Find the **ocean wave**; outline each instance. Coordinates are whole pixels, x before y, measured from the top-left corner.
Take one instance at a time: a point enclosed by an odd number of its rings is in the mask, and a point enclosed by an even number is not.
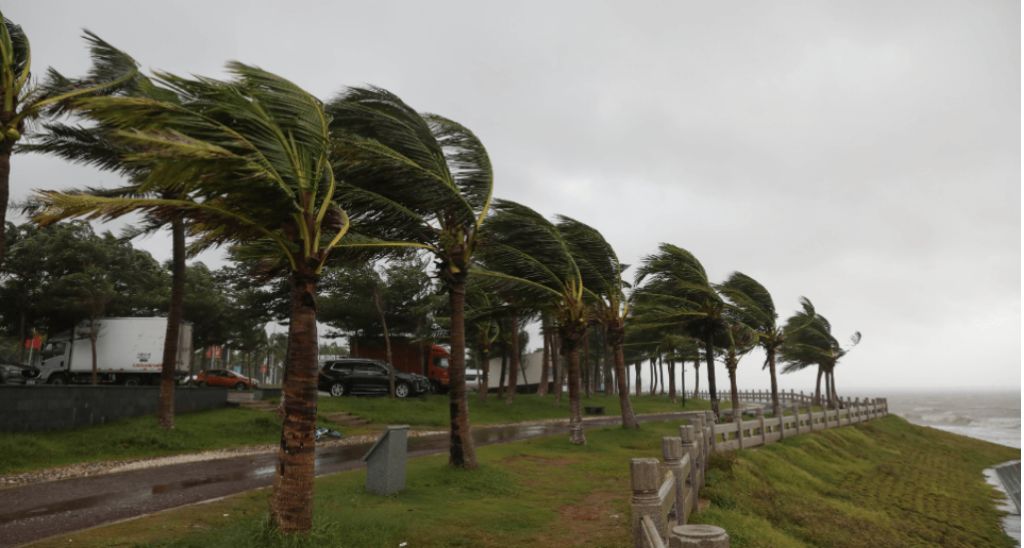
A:
[[[947,412],[945,413],[920,415],[908,414],[904,417],[909,421],[914,423],[937,426],[951,426],[983,428],[1021,430],[1021,418],[993,417],[986,417],[980,418],[958,413]]]

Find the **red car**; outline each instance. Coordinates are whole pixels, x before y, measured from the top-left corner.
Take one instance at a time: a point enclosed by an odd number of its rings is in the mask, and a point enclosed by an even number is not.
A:
[[[234,388],[237,390],[245,390],[259,387],[259,383],[253,379],[246,377],[239,373],[229,370],[209,370],[204,372],[200,372],[195,379],[196,384],[201,387],[212,386]]]

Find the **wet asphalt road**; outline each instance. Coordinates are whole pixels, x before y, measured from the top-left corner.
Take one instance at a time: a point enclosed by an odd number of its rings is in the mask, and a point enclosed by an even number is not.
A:
[[[36,484],[0,491],[0,548],[12,547],[84,529],[272,485],[277,453],[166,466],[123,473]],[[477,446],[511,442],[535,437],[569,433],[567,424],[509,427],[479,427],[474,429],[473,436]],[[359,460],[373,444],[362,444],[327,448],[316,453],[316,475],[320,476],[363,467],[365,463]],[[448,435],[408,439],[409,458],[444,453],[448,450]],[[621,424],[621,417],[610,416],[604,420],[584,422],[586,429]],[[639,417],[640,422],[659,421],[683,418],[683,412]]]

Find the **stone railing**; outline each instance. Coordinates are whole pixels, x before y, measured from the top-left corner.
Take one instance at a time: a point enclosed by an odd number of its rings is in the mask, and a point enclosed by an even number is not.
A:
[[[806,394],[802,391],[798,393],[791,389],[787,392],[781,389],[778,393],[780,404],[788,403],[791,404],[809,404],[820,405],[815,400],[814,393]],[[770,390],[742,390],[738,392],[739,400],[750,402],[762,402],[769,403],[772,399]],[[729,401],[732,393],[728,390],[723,390],[718,392],[719,400],[723,402]],[[707,391],[699,391],[694,394],[694,398],[710,400],[710,393]],[[837,402],[839,407],[844,407],[849,405],[854,401],[849,398],[844,399],[840,398]],[[870,400],[876,402],[880,400]]]
[[[704,484],[709,454],[753,447],[775,442],[794,435],[854,424],[888,415],[886,400],[882,399],[868,402],[848,401],[843,409],[814,412],[810,404],[793,407],[793,414],[765,419],[763,409],[758,408],[754,420],[743,420],[742,416],[733,417],[731,423],[715,424],[713,411],[685,413],[684,417],[690,424],[679,426],[679,437],[666,437],[662,439],[663,462],[650,458],[631,459],[630,465],[633,548],[685,547],[728,548],[729,540],[725,531],[718,527],[687,524],[690,515],[699,511],[697,492]]]

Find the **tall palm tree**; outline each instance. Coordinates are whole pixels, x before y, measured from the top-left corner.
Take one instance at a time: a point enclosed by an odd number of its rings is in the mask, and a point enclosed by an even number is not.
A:
[[[561,353],[567,357],[570,404],[570,442],[585,445],[586,439],[583,432],[580,396],[580,372],[579,349],[586,331],[594,321],[591,314],[591,305],[596,299],[594,293],[585,289],[580,268],[570,251],[568,243],[556,225],[528,207],[509,201],[497,200],[493,205],[494,214],[486,219],[481,229],[486,243],[480,250],[480,265],[473,269],[474,275],[492,278],[496,286],[515,291],[535,302],[548,302],[554,312],[553,316],[561,341]]]
[[[711,405],[715,416],[719,417],[719,404],[714,366],[714,350],[717,341],[728,340],[731,326],[735,322],[725,313],[732,307],[722,299],[714,285],[710,283],[702,265],[689,251],[670,244],[661,243],[658,253],[644,257],[636,275],[637,297],[638,323],[653,326],[678,326],[683,333],[704,343]],[[639,287],[645,279],[650,279],[646,285]]]
[[[820,380],[823,375],[827,383],[826,397],[831,404],[834,394],[834,370],[839,360],[861,341],[861,332],[855,332],[851,338],[851,345],[844,349],[839,341],[831,334],[832,328],[830,322],[823,316],[814,312],[813,306],[807,298],[800,298],[804,309],[788,319],[785,328],[793,331],[787,342],[782,348],[781,358],[784,363],[783,374],[801,370],[811,366],[817,366],[819,370],[819,381],[815,398],[820,406]]]
[[[145,197],[105,197],[47,191],[38,192],[36,197],[44,206],[34,219],[42,224],[70,216],[110,219],[138,211],[166,220],[183,219],[194,237],[190,253],[225,244],[262,244],[284,258],[290,274],[291,312],[288,369],[282,390],[288,396],[270,512],[281,531],[307,531],[311,528],[315,438],[317,358],[316,314],[317,284],[325,261],[350,228],[349,217],[335,202],[339,189],[330,162],[333,142],[329,133],[329,120],[320,101],[286,79],[235,61],[227,66],[235,77],[230,83],[208,78],[189,79],[161,73],[155,81],[175,93],[181,103],[131,97],[101,97],[85,99],[78,105],[84,115],[109,130],[118,143],[136,149],[120,159],[126,163],[147,168],[141,189],[170,189],[192,184],[192,193],[177,199]]]
[[[0,95],[3,99],[0,103],[0,267],[4,258],[4,238],[7,205],[9,196],[10,161],[15,145],[26,132],[27,124],[42,116],[61,114],[68,109],[71,100],[92,95],[114,92],[131,81],[139,71],[133,59],[87,30],[85,34],[93,64],[86,76],[78,79],[66,78],[52,68],[48,69],[46,79],[35,87],[31,74],[31,50],[28,37],[20,26],[7,19],[0,13]]]
[[[353,220],[363,233],[428,250],[436,260],[437,276],[449,296],[451,360],[450,365],[450,419],[451,429],[449,465],[473,470],[478,467],[470,428],[465,381],[465,330],[464,315],[467,276],[478,241],[478,232],[491,202],[493,179],[491,164],[484,145],[469,129],[444,117],[416,112],[396,96],[380,88],[348,88],[326,106],[331,119],[331,130],[336,144],[333,164],[340,181],[344,181],[343,205],[356,214]]]
[[[778,325],[778,315],[771,295],[761,284],[749,276],[739,272],[733,272],[726,281],[718,286],[719,293],[725,297],[738,311],[743,323],[751,327],[757,334],[758,339],[757,343],[765,352],[765,362],[763,368],[769,369],[772,395],[772,408],[775,416],[781,416],[781,407],[779,402],[776,369],[777,354],[790,336],[807,325],[808,319],[814,317],[814,310],[809,300],[801,298],[804,322],[787,323],[785,327]]]

